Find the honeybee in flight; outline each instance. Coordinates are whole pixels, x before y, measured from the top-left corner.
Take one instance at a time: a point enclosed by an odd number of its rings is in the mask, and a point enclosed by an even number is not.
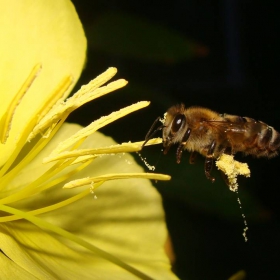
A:
[[[213,182],[216,180],[210,175],[213,165],[214,159],[218,159],[223,153],[233,155],[239,152],[257,157],[266,157],[270,158],[276,156],[280,147],[280,134],[272,127],[260,121],[257,121],[251,118],[225,114],[220,114],[209,109],[200,107],[192,107],[186,108],[184,104],[178,104],[168,109],[163,124],[154,130],[155,127],[160,118],[157,118],[145,138],[144,146],[154,135],[157,131],[162,130],[162,134],[164,153],[165,155],[173,144],[178,144],[176,155],[177,163],[180,163],[183,150],[191,151],[190,163],[194,163],[194,154],[199,153],[205,157],[205,164],[204,168],[206,177]]]

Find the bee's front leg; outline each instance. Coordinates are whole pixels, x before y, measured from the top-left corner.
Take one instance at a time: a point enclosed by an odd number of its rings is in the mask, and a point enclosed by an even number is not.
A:
[[[191,133],[191,129],[189,128],[184,135],[181,142],[178,147],[177,150],[176,155],[177,163],[179,164],[181,160],[182,152],[187,141],[188,140]]]
[[[209,149],[208,149],[205,161],[205,165],[204,170],[205,168],[205,174],[207,178],[213,182],[215,181],[215,178],[210,175],[211,170],[212,170],[214,158],[214,151],[216,144],[216,143],[214,140],[211,144]]]

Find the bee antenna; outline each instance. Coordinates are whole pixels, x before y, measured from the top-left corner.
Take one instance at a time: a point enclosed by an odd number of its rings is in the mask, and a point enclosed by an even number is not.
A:
[[[154,130],[155,127],[158,122],[161,118],[159,116],[154,122],[148,132],[145,137],[145,141],[142,146],[143,148],[147,142],[156,134],[156,132],[160,131],[165,126],[163,125],[160,126]]]

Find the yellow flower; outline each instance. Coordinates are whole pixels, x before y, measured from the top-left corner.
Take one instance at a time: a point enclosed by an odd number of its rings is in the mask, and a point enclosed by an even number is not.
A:
[[[149,102],[140,102],[95,121],[86,128],[82,128],[78,125],[63,123],[71,111],[91,100],[124,86],[126,81],[120,80],[104,85],[117,71],[112,67],[85,86],[70,98],[65,99],[79,77],[85,61],[86,41],[81,24],[73,6],[68,0],[35,1],[31,0],[13,0],[0,2],[0,33],[2,40],[0,47],[1,54],[0,151],[0,250],[1,279],[131,279],[139,277],[145,279],[177,279],[170,270],[170,265],[163,248],[167,237],[160,197],[147,178],[169,180],[168,176],[144,173],[127,152],[139,150],[142,142],[117,144],[110,138],[96,131],[102,126],[143,107]]]

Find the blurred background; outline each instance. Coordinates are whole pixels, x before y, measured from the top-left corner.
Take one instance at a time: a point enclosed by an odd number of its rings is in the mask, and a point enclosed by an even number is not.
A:
[[[267,4],[263,1],[205,0],[142,1],[116,0],[73,0],[84,27],[88,40],[88,61],[77,88],[86,83],[112,65],[118,68],[117,78],[124,78],[129,81],[128,86],[82,107],[70,116],[70,121],[86,125],[99,117],[141,100],[151,100],[151,105],[107,126],[101,131],[121,142],[143,140],[153,121],[171,106],[181,102],[188,106],[198,105],[207,107],[218,112],[250,117],[263,121],[280,130],[280,120],[278,96],[279,88],[279,49],[276,44],[279,34],[278,14],[276,10],[276,0]],[[229,191],[218,172],[214,170],[213,174],[216,178],[216,182],[212,184],[204,175],[204,159],[199,156],[193,166],[188,163],[189,154],[184,152],[181,164],[176,164],[175,150],[171,149],[167,155],[162,155],[162,146],[145,147],[141,153],[151,165],[156,165],[156,172],[169,174],[173,177],[171,182],[158,182],[154,184],[162,196],[166,213],[167,225],[171,236],[176,257],[174,270],[180,279],[198,280],[227,279],[239,270],[245,270],[247,279],[280,279],[279,263],[280,257],[280,219],[279,193],[280,181],[279,170],[280,158],[269,159],[256,159],[240,155],[236,158],[249,164],[251,171],[251,179],[239,178],[239,194]],[[246,216],[249,229],[247,233],[248,241],[244,241],[242,234],[245,227],[242,213]],[[242,210],[237,201],[238,197],[242,202]],[[136,154],[135,159],[144,166]]]

